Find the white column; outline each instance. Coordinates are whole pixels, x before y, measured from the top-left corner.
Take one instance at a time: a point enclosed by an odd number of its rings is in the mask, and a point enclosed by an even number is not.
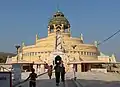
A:
[[[78,72],[81,72],[81,64],[77,64],[77,68]]]
[[[70,64],[69,67],[69,72],[73,72],[73,64]]]
[[[35,70],[36,73],[37,71],[37,65],[33,65],[33,67]]]
[[[44,65],[41,65],[40,73],[41,73],[45,72]]]

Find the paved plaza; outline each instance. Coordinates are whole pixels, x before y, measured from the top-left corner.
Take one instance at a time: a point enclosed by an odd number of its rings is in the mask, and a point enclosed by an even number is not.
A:
[[[100,73],[90,72],[87,72],[83,73],[76,73],[77,81],[77,82],[79,85],[80,86],[76,85],[79,87],[97,87],[95,86],[100,87],[120,87],[120,74],[112,73]],[[56,87],[55,78],[53,73],[53,75],[52,79],[50,79],[52,80],[48,79],[48,77],[46,73],[45,75],[43,75],[37,78],[37,87]],[[74,76],[72,72],[70,73],[66,73],[66,79],[65,84],[64,86],[62,82],[60,82],[60,87],[76,87],[75,82],[74,84],[73,80],[71,80]],[[29,87],[29,82],[24,82],[26,83],[22,84],[22,87]]]
[[[77,82],[79,83],[80,87],[97,87],[95,86],[100,87],[120,87],[120,75],[116,73],[100,73],[90,72],[87,72],[83,73],[77,73],[76,77],[77,75]]]

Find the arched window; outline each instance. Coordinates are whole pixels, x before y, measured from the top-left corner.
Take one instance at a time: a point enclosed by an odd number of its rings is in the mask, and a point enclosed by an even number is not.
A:
[[[54,31],[54,29],[50,29],[50,33],[53,33]]]
[[[81,55],[83,55],[83,52],[81,52]]]
[[[64,32],[67,33],[68,33],[68,29],[65,29]]]

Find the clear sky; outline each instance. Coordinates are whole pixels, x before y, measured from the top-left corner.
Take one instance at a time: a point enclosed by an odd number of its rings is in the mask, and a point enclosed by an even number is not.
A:
[[[80,33],[82,33],[83,34],[85,43],[93,43],[94,40],[102,41],[111,35],[115,32],[120,29],[120,0],[0,0],[0,51],[3,52],[15,52],[15,50],[16,50],[14,46],[15,44],[19,44],[23,41],[27,44],[33,44],[35,40],[35,34],[38,33],[39,37],[43,37],[47,36],[47,25],[49,20],[56,11],[57,9],[57,3],[59,3],[60,12],[61,11],[62,11],[68,19],[71,25],[71,28],[72,36],[79,37]],[[111,54],[114,53],[117,55],[118,59],[120,59],[120,34],[119,34],[114,37],[105,43],[99,46],[100,50],[105,53]]]

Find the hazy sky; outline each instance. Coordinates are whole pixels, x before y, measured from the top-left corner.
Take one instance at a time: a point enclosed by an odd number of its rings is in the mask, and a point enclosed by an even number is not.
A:
[[[35,40],[35,34],[38,33],[39,37],[43,37],[47,36],[47,25],[49,21],[49,20],[56,11],[57,9],[57,3],[59,3],[60,12],[61,11],[62,11],[68,19],[71,25],[71,28],[72,36],[79,37],[80,33],[82,33],[83,34],[85,43],[93,43],[94,40],[102,41],[120,29],[120,0],[0,0],[0,51],[5,52],[15,52],[15,50],[16,50],[14,46],[15,44],[19,44],[23,41],[27,44],[33,44]],[[114,53],[118,56],[120,60],[120,34],[119,34],[114,37],[105,43],[99,46],[100,50],[105,53],[111,54]]]

